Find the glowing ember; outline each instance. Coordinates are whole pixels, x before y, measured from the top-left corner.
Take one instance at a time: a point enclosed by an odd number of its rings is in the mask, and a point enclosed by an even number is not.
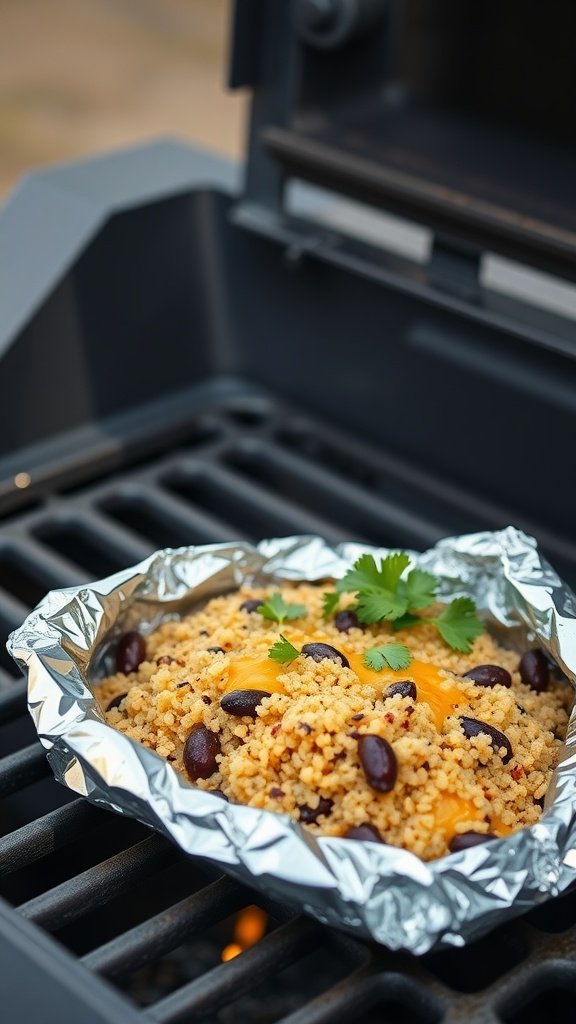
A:
[[[233,942],[224,947],[221,956],[222,961],[226,962],[236,957],[259,941],[265,933],[267,924],[267,914],[257,906],[250,906],[237,915],[234,927]]]
[[[234,958],[242,953],[243,951],[241,946],[235,943],[231,943],[225,947],[222,951],[221,958],[224,963]]]

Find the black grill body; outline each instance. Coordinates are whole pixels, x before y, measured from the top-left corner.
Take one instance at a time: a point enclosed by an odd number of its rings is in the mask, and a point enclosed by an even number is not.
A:
[[[499,85],[510,127],[507,143],[485,96],[481,105],[470,78],[458,108],[455,71],[436,81],[423,55],[444,37],[448,55],[473,42],[477,59],[489,48],[488,21],[465,23],[453,4],[388,4],[333,4],[338,19],[322,29],[303,3],[245,1],[236,5],[231,82],[254,88],[249,157],[243,186],[235,169],[197,150],[168,143],[38,174],[25,181],[0,215],[0,397],[3,412],[0,445],[0,626],[3,640],[47,590],[101,577],[166,546],[297,533],[422,549],[448,534],[515,524],[534,534],[567,580],[576,580],[571,461],[575,397],[575,323],[483,287],[479,267],[485,246],[571,278],[575,250],[561,177],[571,156],[570,139],[556,118],[526,126],[535,101],[529,89],[519,97],[501,63]],[[88,805],[54,783],[25,708],[25,684],[1,646],[0,655],[0,989],[4,1019],[110,1024],[121,1021],[321,1024],[342,1021],[514,1023],[569,1019],[576,991],[575,895],[551,902],[466,949],[413,959],[320,927],[186,857],[143,827]],[[418,220],[435,233],[427,261],[409,259],[289,209],[285,186],[291,175]],[[255,902],[271,916],[267,935],[239,958],[221,964],[234,913]],[[514,183],[517,166],[504,158],[510,149],[520,166],[539,157],[542,177]],[[524,62],[536,42],[535,5],[524,5]],[[542,46],[552,64],[560,52],[544,26]],[[550,107],[561,68],[542,91]],[[499,54],[510,31],[507,13],[496,45]],[[472,125],[477,125],[476,151],[464,146]],[[566,38],[571,7],[561,4]],[[496,15],[490,3],[474,19]]]

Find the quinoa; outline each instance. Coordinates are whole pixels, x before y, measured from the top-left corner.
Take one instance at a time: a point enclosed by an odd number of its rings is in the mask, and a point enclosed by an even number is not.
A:
[[[184,762],[186,740],[202,726],[218,737],[213,773],[194,782],[202,790],[222,792],[229,801],[292,815],[317,835],[345,836],[350,829],[369,824],[385,842],[408,849],[426,861],[445,855],[454,836],[467,832],[503,836],[537,821],[566,729],[571,692],[567,684],[553,678],[544,692],[535,692],[519,680],[517,653],[502,647],[486,632],[475,640],[469,655],[448,648],[430,623],[394,633],[387,623],[339,632],[333,621],[322,618],[322,586],[289,584],[258,590],[249,588],[210,600],[203,608],[178,621],[166,622],[146,638],[146,658],[133,673],[116,673],[100,683],[96,692],[110,725],[157,752],[187,778]],[[392,746],[398,768],[396,781],[389,792],[379,792],[369,782],[359,754],[362,736],[379,736]],[[352,663],[348,669],[336,661],[300,656],[288,665],[276,665],[267,655],[281,633],[299,648],[306,642],[330,643]],[[393,639],[406,644],[415,660],[406,671],[363,670],[361,655],[370,647]],[[265,597],[278,590],[286,601],[305,604],[308,614],[281,626],[239,606],[248,600]],[[237,679],[246,687],[268,692],[252,715],[237,717],[220,708],[220,701]],[[511,674],[512,685],[479,686],[462,676],[472,667],[489,664],[501,666]],[[484,732],[467,739],[460,720],[467,715],[504,733],[512,749],[511,758]],[[413,679],[418,696],[385,695],[391,682]],[[433,674],[434,701],[422,683],[429,665]]]

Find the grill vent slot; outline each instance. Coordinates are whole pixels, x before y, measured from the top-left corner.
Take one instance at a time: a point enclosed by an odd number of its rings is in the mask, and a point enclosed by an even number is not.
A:
[[[61,522],[51,521],[42,524],[34,530],[35,536],[45,545],[84,569],[90,574],[97,577],[112,574],[127,566],[126,559],[108,545],[95,533],[87,528],[80,522]]]
[[[107,515],[129,529],[134,531],[152,543],[155,548],[208,543],[213,539],[190,524],[177,523],[167,514],[166,510],[135,497],[115,496],[102,501],[99,506]]]
[[[464,993],[480,992],[488,987],[506,971],[511,970],[525,959],[529,948],[513,930],[503,931],[499,933],[486,936],[473,944],[460,950],[457,959],[446,953],[431,955],[424,959],[427,968],[454,990]]]
[[[0,551],[0,587],[29,607],[35,606],[45,594],[50,585],[46,580],[35,574],[30,566],[14,552],[6,549]]]
[[[572,963],[565,962],[552,967],[543,968],[531,981],[524,992],[512,1002],[510,1009],[500,1010],[500,1019],[506,1024],[540,1024],[544,1021],[560,1022],[572,1020],[574,1015],[574,1005],[576,997],[576,972]]]
[[[163,477],[163,485],[170,491],[182,498],[193,507],[199,507],[209,513],[234,524],[230,537],[243,536],[254,540],[277,533],[288,533],[299,529],[297,517],[293,519],[286,512],[279,514],[271,502],[255,492],[251,493],[241,479],[227,478],[222,474],[210,474],[202,472],[192,474],[180,472]]]

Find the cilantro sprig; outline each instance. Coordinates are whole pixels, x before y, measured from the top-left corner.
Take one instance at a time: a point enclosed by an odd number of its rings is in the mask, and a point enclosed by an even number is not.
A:
[[[284,635],[280,634],[281,639],[273,645],[269,652],[269,658],[282,665],[290,663],[298,657],[301,652],[293,645],[288,640]]]
[[[410,611],[428,607],[434,600],[438,584],[432,575],[416,568],[411,570],[406,579],[402,579],[402,575],[410,563],[410,558],[405,552],[392,554],[381,560],[379,567],[373,556],[367,554],[360,557],[354,565],[336,585],[338,592],[356,592],[358,604],[356,612],[360,621],[367,624],[379,622],[383,620],[392,621],[404,616]]]
[[[286,620],[290,621],[306,615],[308,610],[305,605],[299,604],[290,604],[286,603],[280,593],[276,592],[271,595],[265,602],[258,606],[257,611],[265,618],[283,624]]]
[[[378,672],[387,667],[393,670],[402,670],[408,668],[412,659],[409,649],[404,645],[398,642],[390,642],[385,644],[373,647],[364,652],[363,661],[366,667]]]
[[[323,618],[326,620],[330,618],[338,606],[340,599],[340,594],[337,592],[324,592],[322,596],[323,614]]]
[[[379,565],[373,555],[363,554],[336,585],[337,592],[355,592],[357,603],[355,610],[359,620],[366,625],[386,621],[391,622],[394,630],[405,629],[424,621],[435,626],[443,640],[451,647],[464,653],[470,653],[472,641],[484,631],[484,627],[477,615],[474,602],[468,597],[455,598],[436,618],[424,618],[414,613],[434,603],[440,582],[430,573],[414,568],[404,576],[406,570],[410,564],[410,557],[404,552],[398,552],[381,559]]]

